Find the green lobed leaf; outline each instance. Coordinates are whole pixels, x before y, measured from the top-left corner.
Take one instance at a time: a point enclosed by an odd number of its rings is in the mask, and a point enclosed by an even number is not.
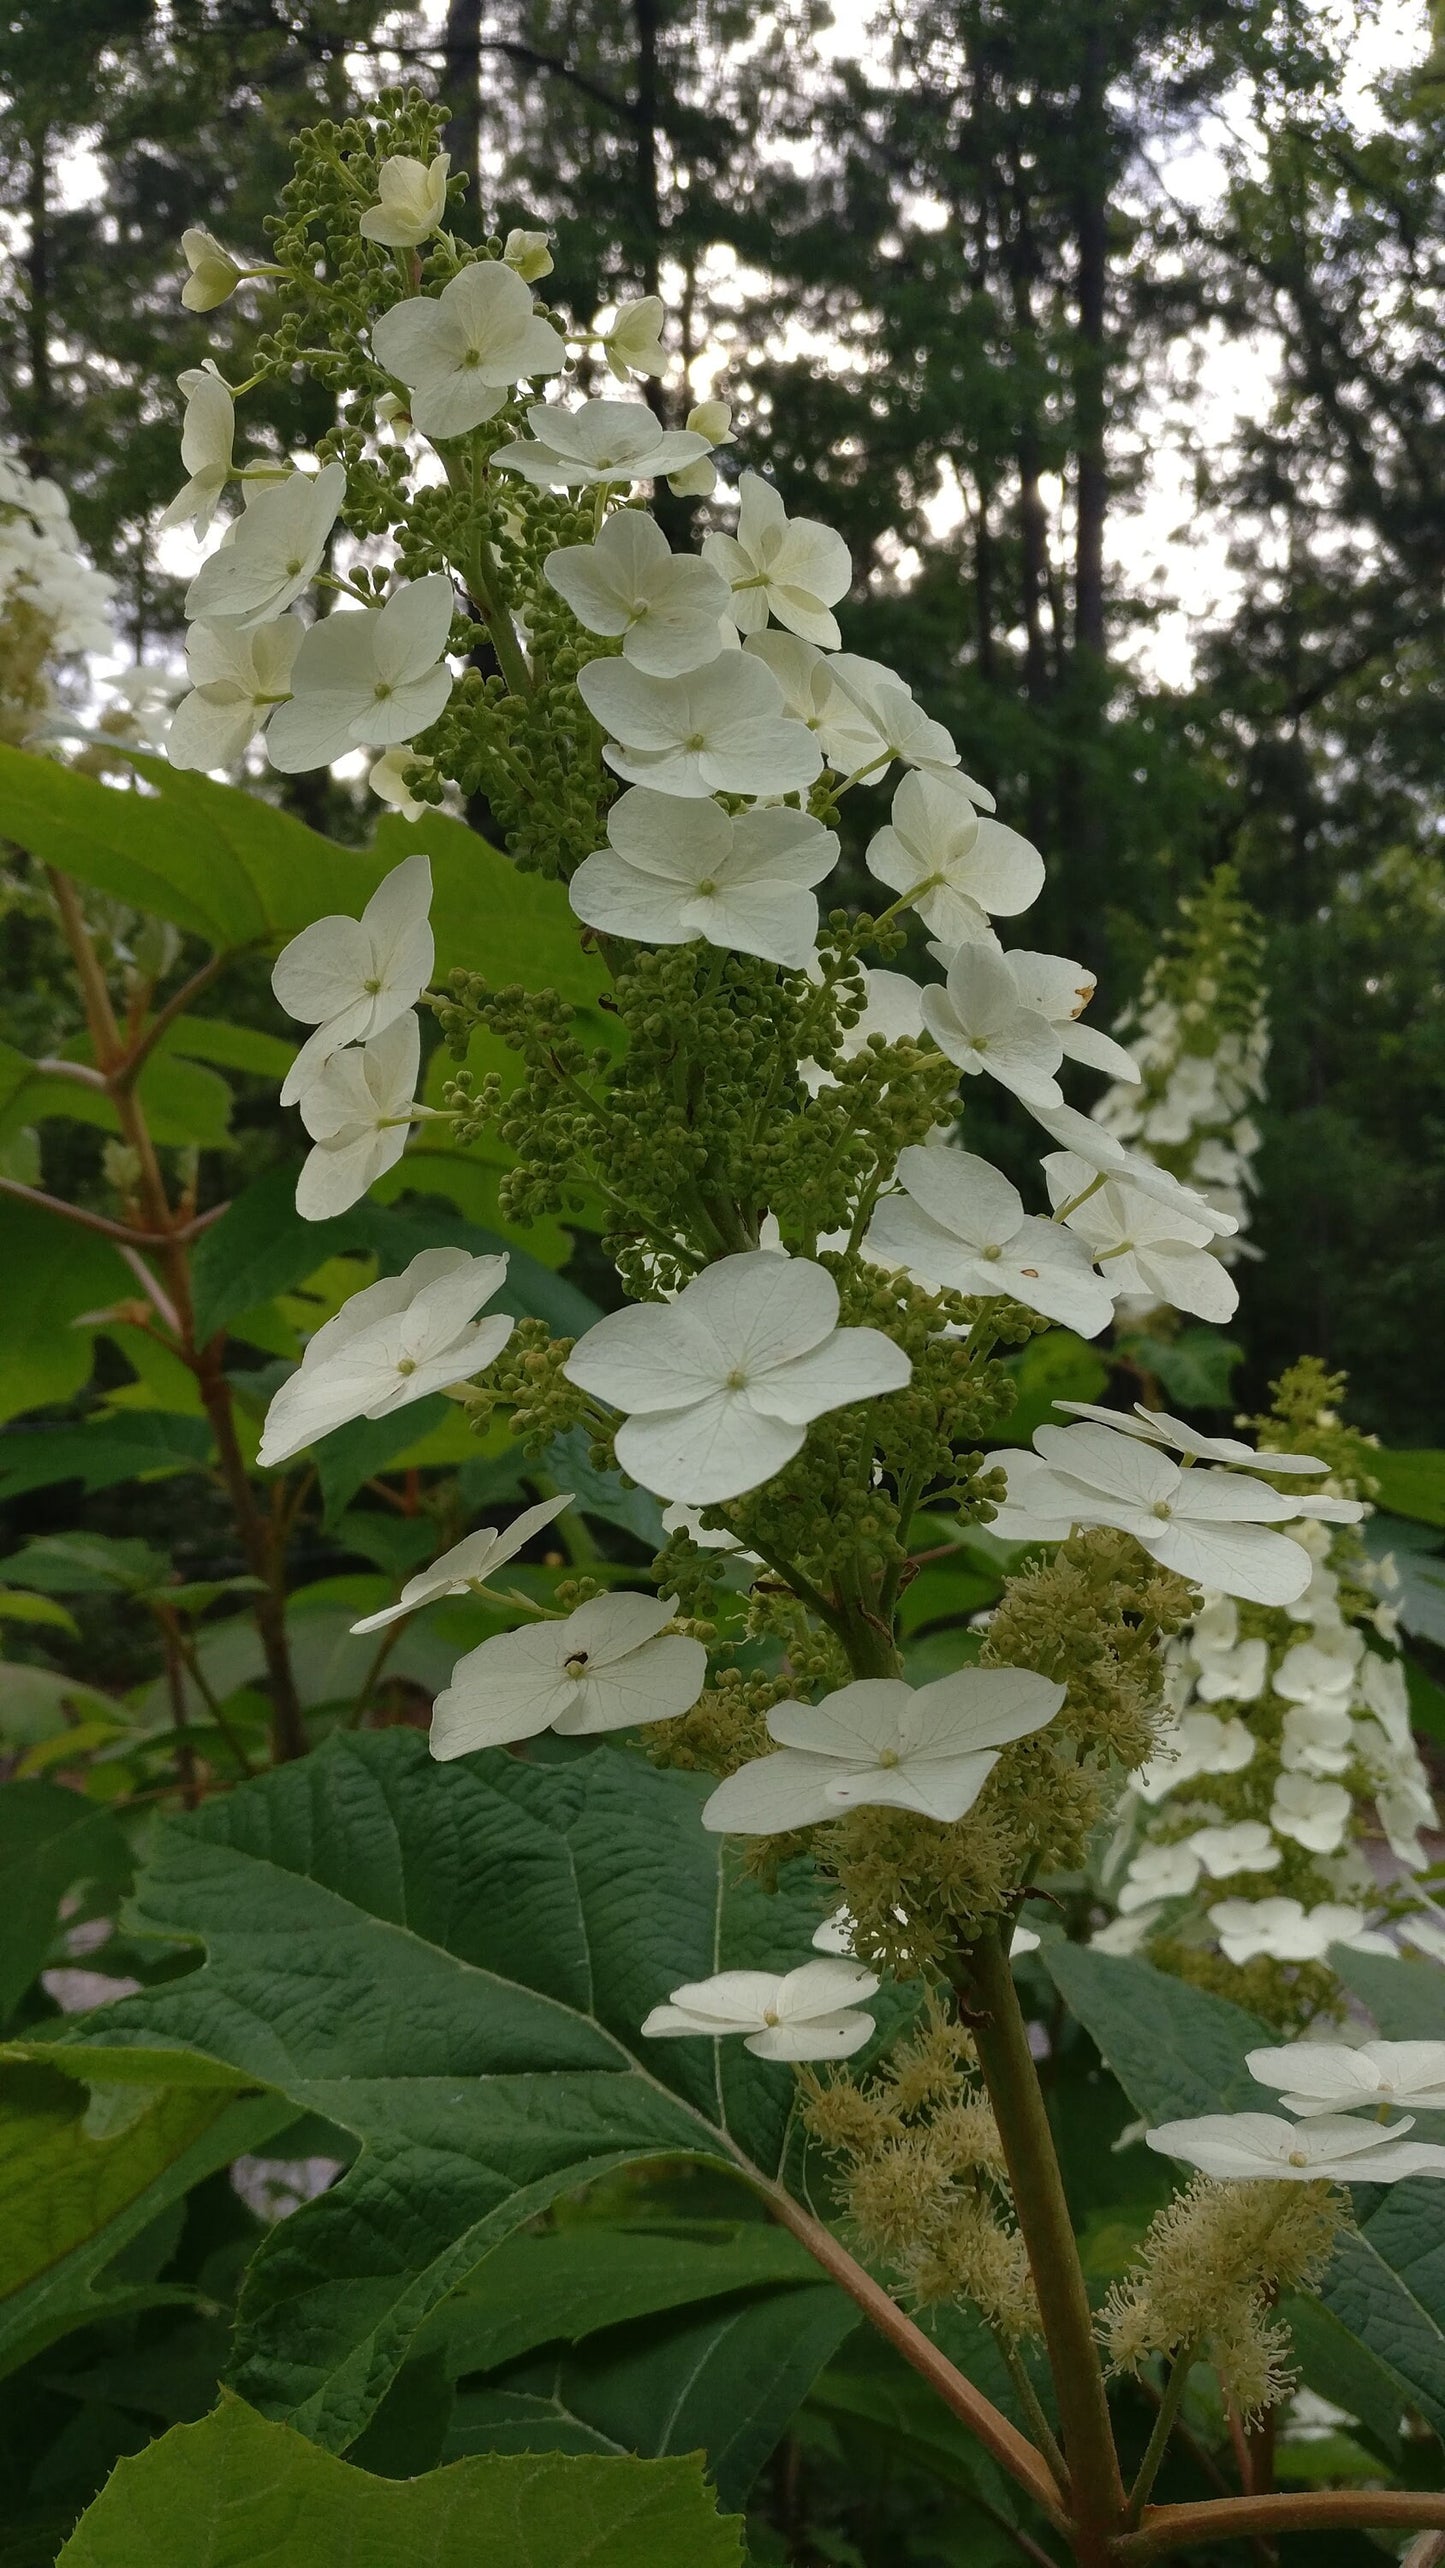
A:
[[[72,1616],[55,1598],[32,1591],[9,1589],[0,1586],[0,1622],[6,1621],[48,1626],[63,1631],[69,1638],[80,1639],[79,1627]]]
[[[435,813],[416,825],[385,816],[368,851],[343,848],[250,791],[172,768],[164,758],[127,751],[148,792],[111,787],[74,770],[0,744],[0,794],[7,837],[75,880],[191,931],[219,950],[276,944],[323,914],[360,911],[385,874],[412,852],[426,852],[432,861],[438,980],[455,965],[477,966],[479,922],[485,923],[483,960],[492,983],[554,988],[573,1002],[587,1007],[606,985],[605,967],[584,945],[561,883],[524,873],[463,823]]]
[[[860,2438],[872,2443],[891,2467],[908,2463],[978,2505],[986,2515],[1012,2526],[1029,2517],[1012,2483],[983,2450],[976,2439],[890,2346],[869,2330],[859,2329],[812,2389],[808,2410],[831,2419],[850,2446]],[[1000,2374],[1004,2369],[989,2345]]]
[[[360,908],[376,877],[367,863],[251,793],[175,770],[163,759],[135,754],[133,764],[152,790],[144,793],[106,785],[76,770],[0,746],[0,787],[9,838],[76,881],[181,926],[220,950],[268,942],[332,908]]]
[[[1398,2449],[1400,2423],[1412,2396],[1408,2383],[1386,2362],[1360,2342],[1333,2311],[1316,2298],[1290,2294],[1280,2304],[1280,2314],[1288,2326],[1305,2381],[1311,2389],[1360,2421],[1394,2457]]]
[[[1116,1353],[1131,1358],[1143,1370],[1156,1375],[1169,1399],[1185,1412],[1232,1407],[1232,1378],[1243,1358],[1244,1350],[1220,1330],[1206,1326],[1183,1327],[1175,1336],[1134,1335],[1119,1340]]]
[[[1367,1457],[1367,1469],[1378,1484],[1378,1503],[1388,1512],[1435,1527],[1445,1528],[1445,1451],[1434,1449],[1394,1450],[1373,1450]]]
[[[366,862],[374,868],[376,880],[415,851],[428,853],[435,887],[431,916],[436,939],[438,981],[456,965],[482,970],[494,988],[517,984],[536,990],[551,988],[575,1005],[589,1007],[610,984],[601,958],[583,950],[579,925],[562,883],[533,872],[520,873],[511,860],[459,820],[430,811],[423,820],[412,824],[391,813],[379,818]],[[588,1028],[590,1038],[606,1034],[601,1022]]]
[[[132,1865],[127,1841],[114,1816],[73,1791],[41,1781],[12,1781],[0,1784],[0,1878],[5,1891],[0,1910],[0,2022],[9,2015],[41,1967],[55,1935],[62,1899],[80,1881],[99,1882],[118,1891],[129,1881]]]
[[[507,1280],[489,1308],[542,1317],[561,1334],[578,1335],[599,1315],[593,1303],[536,1259],[494,1232],[471,1225],[448,1210],[396,1209],[366,1201],[328,1222],[306,1222],[295,1211],[296,1172],[294,1166],[268,1169],[196,1243],[192,1268],[198,1332],[205,1338],[261,1303],[306,1281],[331,1257],[354,1252],[373,1252],[383,1274],[397,1274],[424,1248],[455,1244],[475,1255],[508,1254]]]
[[[156,1048],[187,1060],[206,1063],[264,1078],[271,1085],[282,1083],[295,1055],[295,1044],[280,1035],[256,1027],[235,1024],[210,1016],[182,1015],[166,1032]]]
[[[1195,2115],[1269,2107],[1244,2063],[1248,2050],[1277,2040],[1268,2025],[1224,1999],[1163,1972],[1141,1959],[1108,1955],[1061,1940],[1049,1940],[1037,1956],[1139,2113],[1153,2123]]]
[[[706,1779],[652,1770],[630,1753],[606,1747],[546,1768],[498,1751],[439,1767],[415,1733],[339,1734],[320,1752],[159,1829],[133,1905],[137,1929],[201,1941],[205,1968],[116,2005],[74,2034],[93,2076],[119,2044],[184,2045],[354,2133],[362,2151],[338,2187],[282,2225],[257,2254],[243,2303],[236,2386],[334,2449],[355,2440],[430,2314],[497,2243],[565,2191],[624,2163],[680,2155],[773,2176],[787,2149],[795,2096],[792,2074],[728,2043],[640,2041],[643,2017],[678,1984],[722,1967],[785,1966],[808,1957],[821,1903],[800,1867],[773,1898],[739,1875],[726,1846],[697,1825]]]
[[[417,1441],[458,1413],[453,1405],[438,1394],[375,1420],[357,1418],[318,1441],[315,1452],[325,1529],[333,1530],[357,1493],[369,1481],[386,1470]],[[465,1433],[465,1419],[458,1421]]]
[[[742,2293],[664,2318],[611,2326],[574,2349],[561,2348],[517,2363],[493,2382],[459,2390],[444,2453],[551,2449],[638,2452],[650,2457],[701,2449],[724,2506],[739,2506],[825,2364],[859,2323],[857,2310],[835,2286],[818,2280],[801,2286]]]
[[[321,2452],[300,2435],[229,2398],[207,2419],[173,2430],[119,2467],[60,2552],[59,2568],[259,2568],[462,2568],[689,2568],[742,2568],[741,2527],[718,2516],[697,2460],[643,2461],[628,2458],[492,2457],[468,2460],[405,2483],[378,2478]]]
[[[762,2221],[699,2223],[677,2232],[630,2224],[614,2227],[566,2226],[544,2234],[518,2234],[496,2247],[459,2292],[441,2306],[418,2337],[418,2353],[439,2346],[451,2376],[496,2370],[535,2348],[556,2343],[575,2344],[605,2327],[737,2293],[792,2283],[817,2284],[818,2267],[789,2233]]]
[[[1416,2179],[1386,2187],[1353,2188],[1358,2231],[1344,2233],[1318,2295],[1324,2306],[1405,2385],[1411,2402],[1437,2433],[1445,2434],[1445,2237],[1439,2180]]]
[[[125,1415],[110,1415],[79,1427],[13,1429],[0,1437],[0,1499],[8,1500],[36,1489],[78,1479],[87,1495],[131,1479],[203,1467],[211,1450],[210,1429],[203,1419],[157,1411],[140,1411]]]
[[[0,1380],[0,1419],[8,1419],[29,1410],[66,1401],[87,1383],[94,1362],[90,1335],[70,1325],[85,1312],[135,1294],[134,1278],[109,1242],[35,1206],[10,1198],[0,1198],[0,1341],[6,1352]]]
[[[0,1742],[7,1753],[17,1747],[28,1747],[56,1737],[82,1723],[98,1722],[123,1727],[128,1717],[123,1707],[113,1698],[58,1669],[14,1662],[0,1662]]]
[[[100,2090],[87,2101],[84,2064],[45,2045],[12,2045],[0,2061],[0,2375],[10,2372],[70,2330],[102,2316],[175,2295],[106,2275],[123,2248],[193,2185],[243,2152],[256,2149],[293,2117],[274,2095],[236,2100],[236,2079],[206,2088],[139,2084]],[[154,2080],[156,2065],[137,2061]]]
[[[15,1576],[40,1589],[58,1594],[131,1593],[160,1584],[168,1573],[167,1557],[140,1538],[107,1536],[80,1528],[37,1537],[4,1561],[5,1576]]]
[[[1038,1425],[1060,1423],[1054,1404],[1063,1399],[1098,1401],[1108,1384],[1108,1369],[1093,1348],[1069,1331],[1056,1329],[1032,1340],[1016,1354],[1006,1359],[1005,1367],[1017,1386],[1016,1404],[1008,1418],[990,1432],[993,1444],[1028,1445]]]
[[[1424,1957],[1389,1959],[1383,1956],[1336,1950],[1332,1963],[1343,1983],[1369,2011],[1382,2038],[1394,2041],[1445,2039],[1445,1973],[1438,1964]]]

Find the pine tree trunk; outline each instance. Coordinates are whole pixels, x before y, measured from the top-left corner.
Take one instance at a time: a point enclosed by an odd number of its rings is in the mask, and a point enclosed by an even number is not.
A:
[[[1106,449],[1106,309],[1108,208],[1108,161],[1105,89],[1105,38],[1099,0],[1094,0],[1084,34],[1078,103],[1078,183],[1076,203],[1077,308],[1078,346],[1075,370],[1076,498],[1075,649],[1102,659],[1106,650],[1104,540],[1108,500]]]
[[[51,282],[48,189],[49,129],[42,125],[30,136],[25,205],[29,237],[24,266],[26,285],[25,342],[29,381],[25,410],[26,430],[21,454],[28,470],[39,477],[49,469],[53,418],[53,382],[50,358]]]
[[[482,0],[448,0],[443,40],[443,102],[448,113],[444,139],[454,170],[465,170],[471,182],[471,221],[479,234],[486,228],[481,213],[482,145],[481,44]]]

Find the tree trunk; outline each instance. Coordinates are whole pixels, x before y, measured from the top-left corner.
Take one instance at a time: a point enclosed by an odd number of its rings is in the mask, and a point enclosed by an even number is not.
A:
[[[658,125],[660,94],[659,49],[660,11],[657,0],[634,0],[633,10],[637,44],[634,122],[640,281],[644,295],[658,294],[663,231],[658,158]]]
[[[471,226],[479,238],[486,227],[481,211],[482,155],[481,33],[483,0],[448,0],[443,40],[443,102],[448,116],[444,135],[453,170],[465,170],[470,178]]]
[[[1093,0],[1083,42],[1078,101],[1078,178],[1075,215],[1077,270],[1076,282],[1078,342],[1075,370],[1076,503],[1075,648],[1102,659],[1106,649],[1104,574],[1104,540],[1108,495],[1105,437],[1107,356],[1105,342],[1107,266],[1109,157],[1107,144],[1105,38],[1099,0]]]
[[[25,206],[29,237],[25,261],[26,293],[25,346],[30,381],[24,410],[25,430],[21,454],[28,470],[38,476],[49,470],[53,417],[53,382],[50,359],[51,274],[48,217],[48,128],[41,126],[30,137]]]

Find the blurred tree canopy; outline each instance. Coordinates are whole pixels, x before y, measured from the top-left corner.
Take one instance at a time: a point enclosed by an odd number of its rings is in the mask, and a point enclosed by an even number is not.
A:
[[[478,221],[552,228],[561,288],[577,303],[661,289],[695,383],[731,394],[787,500],[842,527],[858,565],[845,638],[909,675],[1051,864],[1040,938],[1095,967],[1122,1004],[1181,895],[1228,860],[1267,922],[1274,1034],[1257,1265],[1244,1272],[1245,1398],[1302,1348],[1351,1367],[1361,1421],[1396,1441],[1445,1443],[1445,1377],[1426,1359],[1445,1248],[1445,890],[1438,829],[1445,658],[1445,406],[1440,365],[1445,40],[1357,108],[1338,11],[1309,0],[899,0],[856,58],[832,46],[821,0],[457,0],[425,12],[333,0],[16,0],[0,27],[0,197],[17,251],[0,291],[0,429],[67,486],[86,541],[122,582],[128,639],[155,652],[177,627],[177,589],[158,572],[148,527],[175,485],[176,372],[207,354],[242,374],[248,323],[235,304],[197,319],[178,308],[179,233],[196,222],[259,254],[295,130],[389,80],[410,79],[446,100],[453,156],[479,173]],[[1238,597],[1207,620],[1187,685],[1152,676],[1147,640],[1166,602],[1131,562],[1130,520],[1166,396],[1230,338],[1248,342],[1270,381],[1256,418],[1194,456],[1196,501],[1230,525]],[[1171,150],[1200,133],[1218,158],[1219,183],[1203,207],[1171,188]],[[277,443],[317,430],[298,395],[268,415]]]

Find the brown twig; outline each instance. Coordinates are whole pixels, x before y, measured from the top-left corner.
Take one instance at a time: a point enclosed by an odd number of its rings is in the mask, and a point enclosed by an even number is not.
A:
[[[143,1033],[130,1045],[124,1059],[111,1070],[107,1083],[113,1091],[133,1087],[148,1059],[170,1028],[240,949],[219,950],[181,986],[157,1013]]]
[[[157,1599],[151,1598],[151,1611],[161,1632],[173,1725],[176,1732],[176,1770],[184,1808],[189,1811],[198,1808],[201,1796],[197,1777],[194,1747],[188,1735],[189,1711],[185,1691],[185,1676],[177,1621],[173,1612]]]
[[[181,1224],[158,1231],[142,1230],[72,1204],[16,1179],[0,1176],[0,1192],[136,1251],[156,1251],[175,1245],[186,1246],[217,1221],[229,1206],[222,1204]]]
[[[1109,2555],[1119,2568],[1146,2568],[1146,2563],[1168,2559],[1192,2545],[1287,2532],[1344,2528],[1405,2530],[1422,2525],[1445,2530],[1445,2493],[1386,2490],[1339,2489],[1253,2495],[1221,2500],[1206,2500],[1147,2509],[1139,2530],[1115,2538]]]
[[[307,1739],[288,1646],[283,1559],[255,1497],[237,1436],[232,1395],[224,1371],[221,1335],[201,1344],[196,1336],[187,1243],[215,1214],[176,1221],[155,1147],[139,1100],[123,1080],[112,1092],[121,1132],[137,1161],[137,1194],[151,1227],[148,1234],[130,1233],[125,1245],[154,1248],[164,1269],[168,1298],[176,1316],[177,1354],[193,1374],[215,1441],[220,1472],[249,1569],[259,1584],[253,1610],[265,1658],[272,1705],[274,1749],[278,1762],[304,1755]],[[127,1049],[75,887],[62,872],[46,870],[80,985],[95,1062],[109,1080],[127,1062]]]
[[[780,2188],[765,2184],[761,2189],[773,2215],[806,2248],[826,2273],[850,2296],[877,2330],[930,2386],[1005,2472],[1033,2499],[1058,2531],[1068,2530],[1061,2494],[1041,2454],[953,2364],[829,2230]]]

